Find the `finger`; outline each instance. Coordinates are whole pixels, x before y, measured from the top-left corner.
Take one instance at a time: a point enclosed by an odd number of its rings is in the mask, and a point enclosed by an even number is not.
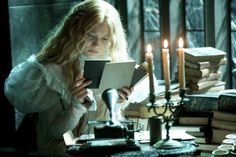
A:
[[[122,91],[119,90],[118,92],[119,98],[119,102],[123,102],[123,100],[125,100],[127,96],[126,97],[126,93],[125,95]]]
[[[74,84],[73,88],[78,88],[79,89],[85,88],[87,86],[90,85],[92,82],[91,80],[84,81],[84,79],[81,80],[77,82]],[[83,81],[82,80],[83,80]],[[81,81],[82,81],[82,82]]]
[[[124,87],[123,89],[122,87],[122,92],[125,93],[125,94],[127,98],[130,94],[131,96],[132,91],[132,88]]]
[[[78,78],[80,79],[76,79],[74,83],[73,87],[77,87],[85,81],[85,78]]]
[[[81,84],[80,85],[79,87],[80,89],[85,88],[93,82],[91,80],[87,80],[89,81],[86,81]]]

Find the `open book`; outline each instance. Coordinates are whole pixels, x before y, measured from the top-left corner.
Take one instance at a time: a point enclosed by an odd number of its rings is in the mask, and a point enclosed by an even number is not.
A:
[[[92,88],[99,89],[101,92],[109,88],[112,88],[119,89],[125,86],[129,87],[131,86],[135,86],[136,84],[147,76],[147,72],[143,69],[141,68],[137,68],[136,63],[133,61],[117,62],[111,62],[108,60],[96,60],[90,59],[92,60],[85,60],[84,73],[84,77],[88,80],[92,80],[92,84],[89,85],[88,88]]]

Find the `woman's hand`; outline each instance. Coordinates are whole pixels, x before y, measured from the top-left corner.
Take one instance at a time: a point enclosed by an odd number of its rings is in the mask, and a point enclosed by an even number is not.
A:
[[[128,100],[128,98],[133,91],[133,87],[124,87],[121,89],[116,90],[118,91],[119,99],[118,98],[118,103],[121,103],[125,101],[123,100]]]
[[[87,81],[85,81],[85,78],[81,76],[78,76],[75,81],[72,87],[72,95],[78,99],[80,103],[85,104],[86,100],[85,99],[88,94],[88,89],[86,88],[84,88],[92,83],[92,81],[91,80]],[[86,108],[89,106],[85,106]]]

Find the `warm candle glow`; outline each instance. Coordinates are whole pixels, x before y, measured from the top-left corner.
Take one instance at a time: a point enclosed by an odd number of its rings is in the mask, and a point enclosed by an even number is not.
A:
[[[168,42],[165,38],[164,43],[164,47],[165,49],[168,48]]]
[[[168,45],[168,41],[165,39],[163,44],[164,48],[162,50],[162,60],[163,72],[165,83],[165,87],[166,91],[169,91],[170,85],[170,72],[169,57],[169,52]]]
[[[152,52],[152,48],[151,44],[148,44],[146,50],[147,48],[147,52]]]
[[[154,87],[153,72],[153,59],[152,48],[151,44],[148,44],[147,46],[146,61],[148,64],[148,69],[149,79],[149,83],[150,95],[154,95]]]
[[[179,48],[183,48],[184,42],[183,44],[183,39],[181,38],[179,38]]]

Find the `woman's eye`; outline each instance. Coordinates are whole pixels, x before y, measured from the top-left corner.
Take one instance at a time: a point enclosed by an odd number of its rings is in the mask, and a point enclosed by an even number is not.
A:
[[[108,41],[110,39],[108,38],[102,38],[103,41]]]
[[[87,33],[87,37],[90,39],[93,39],[97,37],[95,35],[91,33]]]

